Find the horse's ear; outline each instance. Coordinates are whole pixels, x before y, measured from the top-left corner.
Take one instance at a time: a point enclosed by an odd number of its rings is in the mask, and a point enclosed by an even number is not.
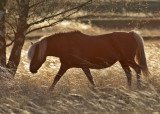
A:
[[[33,42],[31,42],[31,45],[33,45]]]

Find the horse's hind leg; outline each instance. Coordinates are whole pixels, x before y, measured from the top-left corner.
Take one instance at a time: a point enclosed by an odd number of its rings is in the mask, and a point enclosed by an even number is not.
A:
[[[67,70],[68,68],[62,64],[61,65],[61,66],[57,74],[56,75],[54,80],[50,88],[49,89],[49,90],[53,90],[56,84]]]
[[[93,78],[89,69],[87,68],[82,68],[82,69],[90,82],[94,87],[95,85],[93,79]]]
[[[128,83],[129,88],[131,86],[132,78],[131,71],[128,64],[124,62],[120,61],[120,63],[123,69],[124,70],[127,77]]]
[[[141,69],[139,65],[134,61],[136,60],[133,60],[129,62],[129,66],[131,66],[135,71],[137,75],[137,83],[139,87],[140,85],[140,81]]]

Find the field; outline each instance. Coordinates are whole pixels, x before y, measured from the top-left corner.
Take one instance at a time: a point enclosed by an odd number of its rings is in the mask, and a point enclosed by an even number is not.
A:
[[[0,80],[0,114],[37,114],[72,113],[70,114],[78,113],[82,113],[117,114],[160,114],[160,32],[160,28],[159,24],[160,22],[160,18],[159,13],[152,11],[154,11],[153,7],[149,7],[151,12],[154,15],[149,16],[143,12],[140,14],[130,12],[127,16],[119,15],[119,17],[113,17],[116,13],[103,16],[102,14],[96,17],[94,13],[85,15],[84,16],[85,12],[81,12],[76,15],[80,15],[78,20],[71,21],[69,20],[63,22],[53,27],[47,29],[43,29],[27,36],[25,44],[22,51],[22,56],[20,64],[16,75],[14,78],[10,79],[11,78],[9,73],[0,72],[0,76],[6,76],[9,78],[1,77],[4,80]],[[124,72],[121,67],[119,63],[117,63],[111,67],[105,69],[97,70],[91,70],[96,86],[92,87],[84,74],[81,69],[76,69],[76,68],[68,70],[58,83],[53,91],[48,91],[48,89],[52,83],[56,74],[59,70],[60,62],[58,58],[54,57],[48,57],[45,63],[39,70],[37,74],[31,74],[29,70],[29,61],[27,58],[27,53],[31,42],[37,42],[39,37],[60,32],[65,32],[69,31],[78,30],[86,34],[91,35],[95,35],[113,32],[114,31],[129,31],[133,29],[139,30],[144,39],[144,43],[148,66],[152,76],[148,77],[141,77],[141,87],[137,89],[137,82],[135,73],[132,68],[133,74],[132,86],[130,89],[127,85],[127,80]],[[151,2],[155,7],[159,4],[159,0],[157,4]],[[7,56],[9,56],[10,48],[7,51]],[[145,15],[151,21],[146,21]],[[128,26],[131,21],[133,24],[132,26]],[[110,16],[115,18],[113,20]],[[143,22],[139,20],[144,20]],[[139,18],[135,18],[139,16]],[[148,26],[152,25],[152,27]]]
[[[0,113],[21,113],[25,114],[34,113],[40,114],[53,113],[147,113],[160,112],[160,103],[160,63],[160,41],[156,39],[157,40],[145,40],[145,48],[147,59],[148,65],[152,75],[151,77],[147,78],[142,77],[142,86],[139,90],[136,85],[136,76],[133,70],[133,84],[130,90],[128,87],[126,77],[122,69],[118,63],[111,67],[106,69],[100,70],[91,70],[95,81],[96,87],[92,87],[87,79],[81,70],[82,69],[72,69],[67,72],[58,83],[54,91],[50,92],[48,89],[52,82],[54,77],[58,70],[60,65],[59,59],[54,57],[48,57],[47,60],[38,73],[33,75],[29,71],[29,62],[27,58],[27,52],[31,41],[36,43],[37,39],[32,40],[27,40],[24,46],[22,53],[22,57],[20,65],[17,73],[14,79],[11,80],[7,79],[1,81],[0,86],[0,103]],[[66,28],[69,23],[73,30],[73,28],[78,26],[79,30],[83,31],[89,34],[96,30],[95,34],[99,34],[111,32],[106,30],[79,23],[64,22],[54,27],[55,31],[60,28],[64,30],[70,30],[70,28]],[[142,34],[149,33],[146,29],[141,31]],[[149,31],[154,32],[158,35],[157,31]],[[9,74],[7,74],[9,78]]]

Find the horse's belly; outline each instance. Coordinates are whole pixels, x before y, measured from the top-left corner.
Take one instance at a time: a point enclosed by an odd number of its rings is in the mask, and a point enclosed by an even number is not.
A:
[[[88,59],[84,58],[80,60],[74,59],[75,58],[71,59],[71,66],[79,68],[88,67],[86,68],[97,69],[101,69],[109,67],[113,65],[117,60],[113,60],[109,59],[111,60],[97,59]]]
[[[88,68],[97,69],[101,69],[109,67],[113,65],[116,61],[109,62],[105,61],[102,62],[92,63],[88,65]],[[86,65],[87,67],[87,64]]]

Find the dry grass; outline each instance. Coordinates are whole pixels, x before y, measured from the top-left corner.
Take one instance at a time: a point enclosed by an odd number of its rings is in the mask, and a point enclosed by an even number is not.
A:
[[[54,77],[57,72],[59,68],[60,63],[58,58],[52,57],[48,57],[46,62],[41,68],[38,73],[33,75],[29,71],[29,62],[27,59],[27,52],[30,45],[29,39],[25,44],[22,53],[22,57],[20,65],[17,73],[14,79],[12,80],[7,79],[0,82],[0,103],[0,113],[4,114],[8,113],[11,114],[15,113],[28,114],[33,113],[37,114],[58,113],[114,113],[147,113],[149,114],[155,112],[160,113],[160,49],[160,41],[149,41],[145,42],[145,47],[148,63],[149,68],[152,74],[148,82],[146,78],[142,78],[142,85],[141,89],[137,89],[136,84],[136,77],[134,72],[133,74],[133,84],[131,89],[128,88],[127,83],[126,77],[122,69],[118,63],[111,67],[106,69],[100,70],[92,70],[93,77],[97,87],[92,87],[87,79],[81,69],[70,69],[61,79],[56,86],[55,90],[51,92],[47,91],[49,87],[53,81]],[[106,32],[97,28],[96,29],[90,28],[91,29],[85,28],[84,31],[88,33],[92,33],[92,31],[96,31],[98,34]]]

